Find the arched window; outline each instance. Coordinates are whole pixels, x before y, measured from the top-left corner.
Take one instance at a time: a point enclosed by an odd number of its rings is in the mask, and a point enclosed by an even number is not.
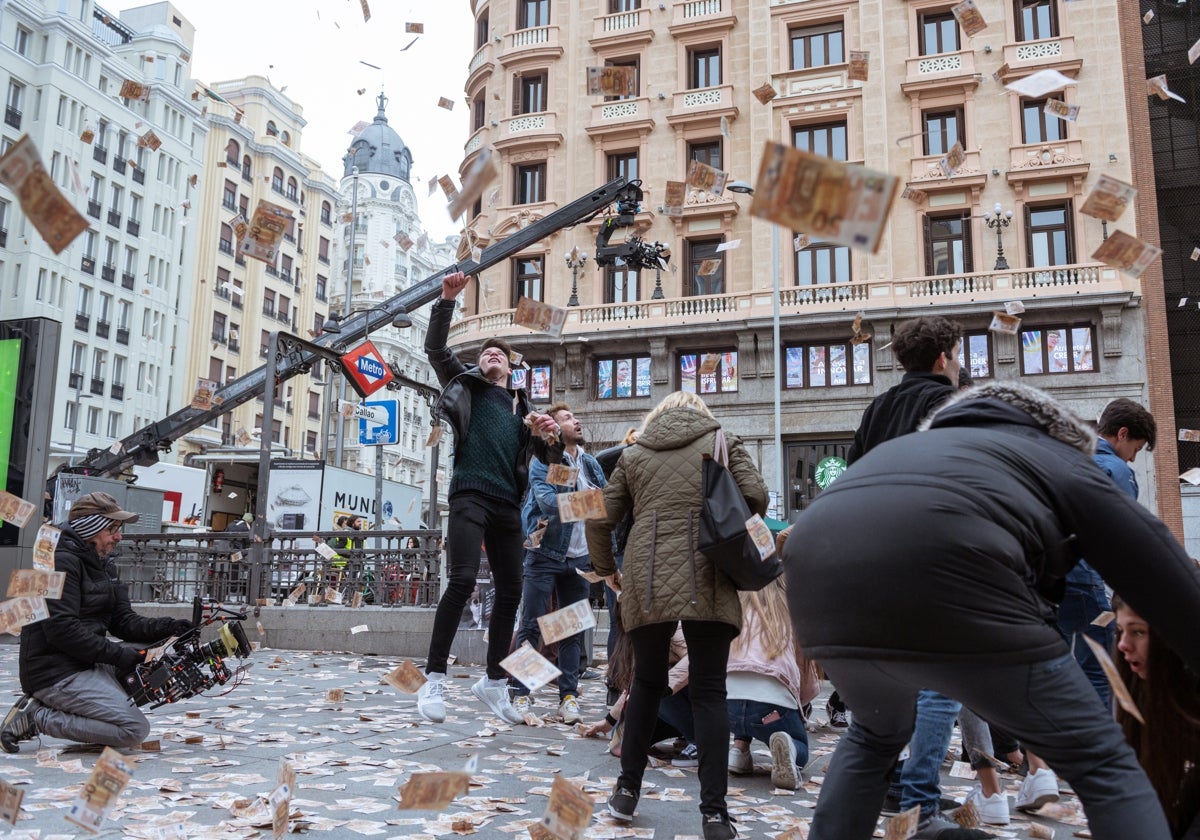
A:
[[[240,147],[236,140],[231,138],[228,143],[226,148],[227,158],[227,162],[237,167],[240,155]]]
[[[219,248],[221,252],[233,254],[233,233],[232,228],[227,224],[221,223]]]
[[[276,124],[272,121],[268,121],[266,128],[266,134],[269,136],[278,136],[279,132]]]
[[[282,194],[284,190],[283,170],[279,167],[275,167],[273,171],[272,180],[272,188],[274,191]]]
[[[290,135],[288,131],[283,131],[280,135],[281,142],[285,145],[290,145]]]
[[[332,224],[331,213],[331,204],[327,201],[323,201],[321,206],[320,215],[320,221],[325,224]]]
[[[289,177],[287,183],[287,188],[286,193],[287,197],[293,201],[296,201],[298,196],[297,191],[298,186],[297,181],[294,177]]]
[[[241,166],[243,179],[248,181],[252,179],[251,164],[251,157],[247,155],[242,158],[242,164]]]

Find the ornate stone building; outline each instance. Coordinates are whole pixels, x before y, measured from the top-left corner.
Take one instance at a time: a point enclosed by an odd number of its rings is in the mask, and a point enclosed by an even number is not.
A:
[[[576,274],[563,259],[573,246],[592,253],[601,218],[559,233],[487,272],[464,293],[465,317],[453,328],[452,341],[467,348],[496,333],[513,339],[534,368],[542,400],[567,399],[584,419],[596,444],[615,441],[664,395],[679,388],[699,391],[725,424],[748,441],[785,517],[803,508],[819,490],[818,463],[843,453],[867,403],[902,375],[888,345],[896,323],[923,312],[950,316],[964,325],[967,367],[976,379],[1018,379],[1052,392],[1090,418],[1117,395],[1149,402],[1144,290],[1140,282],[1090,259],[1109,229],[1078,210],[1100,174],[1133,180],[1130,97],[1145,97],[1117,60],[1119,0],[978,0],[987,28],[968,38],[951,12],[952,0],[665,0],[473,0],[475,48],[465,89],[473,117],[461,171],[487,146],[497,151],[502,176],[477,205],[467,228],[484,246],[618,175],[642,179],[645,197],[636,221],[645,237],[671,246],[670,269],[659,273],[586,263]],[[875,254],[817,241],[795,251],[792,232],[749,217],[749,194],[689,192],[680,218],[663,213],[664,182],[684,179],[690,160],[709,163],[750,187],[767,142],[778,142],[899,176],[920,200],[896,199]],[[512,325],[513,309],[521,294],[564,306],[575,296],[561,341]],[[630,97],[587,96],[588,66],[632,66],[637,87]],[[1047,68],[1067,75],[1073,83],[1043,97],[1023,97],[1003,87]],[[1156,483],[1152,458],[1136,462],[1148,505],[1179,505],[1173,474]],[[1018,335],[988,332],[992,312],[1014,299],[1026,307]],[[966,151],[964,164],[949,178],[937,164],[956,142]],[[850,52],[868,52],[869,81],[849,80]],[[1081,107],[1075,122],[1046,114],[1048,98]],[[1114,227],[1138,234],[1143,208],[1130,208]],[[862,311],[871,342],[851,344],[853,316]],[[766,83],[778,94],[764,105],[751,93]],[[703,357],[721,357],[713,373],[701,373]],[[718,272],[700,275],[701,264],[718,259]]]

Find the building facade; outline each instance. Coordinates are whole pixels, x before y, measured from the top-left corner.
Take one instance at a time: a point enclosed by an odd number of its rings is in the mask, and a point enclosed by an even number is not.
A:
[[[333,271],[334,207],[338,199],[336,183],[300,149],[305,121],[302,108],[260,75],[196,87],[197,102],[202,103],[210,128],[204,152],[205,171],[188,217],[195,227],[198,245],[194,271],[193,325],[184,380],[189,396],[202,378],[224,384],[265,364],[270,332],[281,331],[304,337],[318,336],[329,312],[329,289]],[[252,400],[184,436],[179,447],[182,457],[203,454],[205,459],[257,460],[259,443],[246,438],[269,433],[279,457],[322,458],[325,450],[320,441],[325,396],[330,377],[323,367],[315,366],[311,373],[293,377],[278,388],[272,430],[262,430],[263,399]],[[286,208],[294,218],[271,265],[243,255],[238,249],[234,220],[240,214],[249,222],[261,199]]]
[[[433,243],[421,223],[411,180],[412,154],[396,131],[389,125],[386,112],[387,98],[379,94],[375,119],[355,134],[344,161],[334,239],[335,278],[329,292],[332,311],[339,313],[366,311],[453,263],[459,237]],[[384,478],[423,487],[427,494],[430,463],[425,443],[431,429],[427,402],[412,388],[373,395],[373,399],[394,398],[399,402],[398,435],[395,445],[359,446],[358,422],[338,423],[333,435],[343,434],[344,467],[374,475],[377,455],[382,454]],[[396,370],[413,381],[438,387],[423,350],[428,324],[428,305],[410,312],[411,326],[400,329],[388,327],[372,333],[370,339]],[[445,481],[439,483],[441,500],[445,500]]]
[[[193,195],[192,183],[203,167],[201,154],[208,128],[186,85],[194,28],[170,3],[158,3],[112,15],[89,0],[11,0],[0,9],[0,83],[6,91],[4,123],[0,128],[0,152],[28,133],[56,183],[91,225],[60,254],[54,255],[23,215],[11,191],[0,185],[0,318],[45,316],[63,323],[54,405],[46,407],[46,421],[52,423],[51,467],[74,461],[94,448],[105,448],[178,406],[186,388],[180,378],[191,316],[191,267],[195,252],[195,233],[184,224],[184,208]],[[124,81],[149,87],[144,99],[121,98]],[[147,145],[151,131],[162,146]]]
[[[621,265],[571,267],[563,258],[574,247],[591,253],[603,218],[560,232],[483,275],[464,295],[465,316],[452,330],[452,343],[470,348],[494,333],[512,338],[528,360],[535,399],[570,401],[598,444],[616,441],[665,395],[677,388],[701,393],[723,423],[749,443],[785,517],[804,509],[824,481],[823,460],[844,453],[866,405],[903,374],[888,347],[896,323],[919,314],[945,314],[964,325],[964,364],[976,380],[1018,379],[1056,394],[1087,418],[1117,395],[1147,402],[1147,344],[1141,283],[1090,258],[1110,230],[1078,210],[1101,174],[1132,181],[1129,99],[1118,50],[1118,0],[1083,5],[1059,0],[978,0],[987,28],[968,38],[945,0],[783,0],[769,4],[738,0],[582,0],[473,0],[476,45],[465,90],[473,118],[461,172],[487,147],[497,152],[502,176],[475,206],[467,239],[484,246],[618,175],[641,179],[644,198],[635,230],[671,248],[669,269],[634,272]],[[781,143],[899,176],[914,198],[896,198],[876,253],[803,239],[749,215],[749,194],[689,191],[679,218],[664,213],[664,182],[685,180],[689,161],[700,160],[751,186],[767,142]],[[522,294],[570,309],[561,342],[511,324],[515,303]],[[587,96],[587,67],[632,66],[637,88],[630,97]],[[1045,97],[1025,98],[1003,87],[1045,69],[1059,70],[1074,83]],[[988,332],[993,312],[1014,299],[1026,307],[1018,335]],[[1151,507],[1163,492],[1148,457],[1136,464]],[[1081,106],[1075,122],[1046,114],[1047,98]],[[868,81],[849,80],[850,52],[868,52]],[[948,178],[938,162],[958,142],[966,152],[964,163]],[[1140,210],[1132,207],[1114,227],[1138,234]],[[854,345],[852,321],[860,311],[870,341]],[[764,105],[752,92],[767,83],[777,95]]]

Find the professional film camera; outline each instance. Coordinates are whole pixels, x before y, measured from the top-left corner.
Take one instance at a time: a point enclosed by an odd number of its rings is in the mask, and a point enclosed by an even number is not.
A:
[[[238,685],[249,665],[245,663],[231,670],[225,659],[235,656],[243,660],[251,655],[251,647],[241,622],[247,615],[216,606],[211,608],[209,617],[194,628],[163,647],[159,655],[150,662],[137,665],[134,670],[121,677],[125,689],[137,706],[151,704],[151,709],[200,694],[216,685],[224,685],[234,679]],[[218,636],[205,643],[200,643],[202,629],[219,621]],[[226,620],[226,615],[236,620]]]
[[[598,267],[624,264],[634,270],[653,268],[660,269],[665,268],[670,257],[670,247],[656,241],[652,243],[644,241],[640,235],[630,234],[621,244],[609,245],[610,239],[618,229],[633,226],[643,198],[640,180],[632,180],[616,193],[617,213],[605,218],[597,234],[595,260]]]

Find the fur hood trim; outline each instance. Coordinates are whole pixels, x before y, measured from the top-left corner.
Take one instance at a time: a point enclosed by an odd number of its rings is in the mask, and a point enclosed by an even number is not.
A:
[[[936,422],[938,418],[955,407],[975,400],[995,400],[1014,407],[1029,416],[1036,426],[1054,438],[1075,448],[1089,456],[1095,452],[1097,435],[1094,429],[1065,405],[1044,391],[1017,382],[1007,381],[983,384],[958,393],[945,402],[920,424],[919,430],[924,431]]]

